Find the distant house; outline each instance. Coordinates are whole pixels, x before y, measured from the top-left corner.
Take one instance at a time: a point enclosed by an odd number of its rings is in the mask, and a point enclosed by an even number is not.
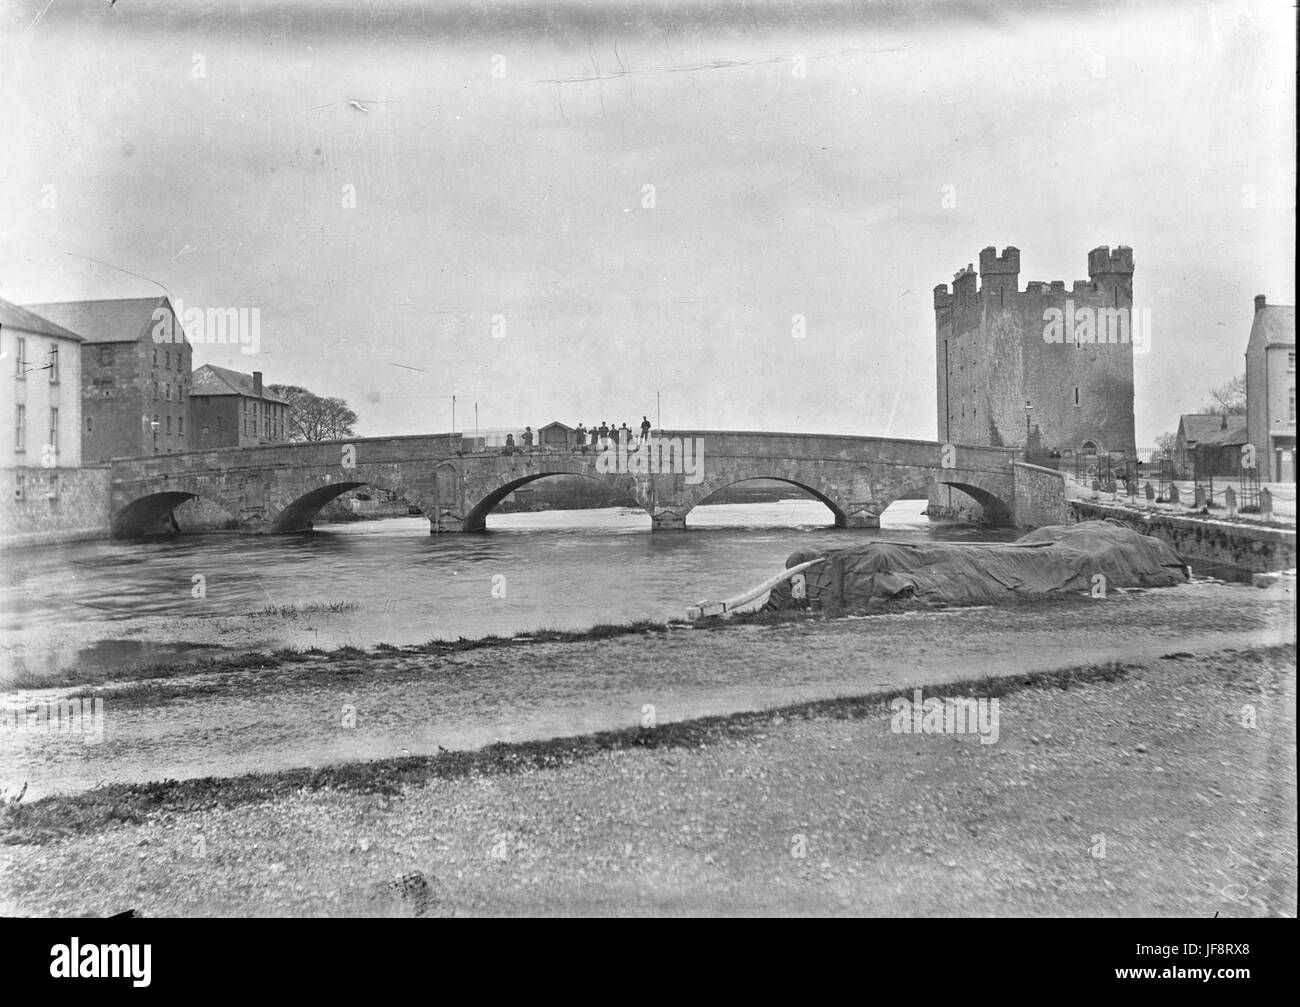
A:
[[[1295,454],[1296,409],[1295,392],[1295,306],[1267,305],[1265,295],[1258,295],[1246,352],[1247,427],[1250,442],[1255,446],[1261,478],[1267,482],[1294,482],[1296,477]]]
[[[1185,414],[1180,417],[1176,438],[1174,461],[1179,473],[1190,473],[1195,463],[1195,452],[1202,438],[1208,435],[1217,433],[1228,428],[1227,418],[1221,414]]]
[[[192,351],[167,296],[144,298],[78,301],[26,305],[27,309],[81,336],[81,455],[83,463],[103,462],[112,458],[188,451],[188,427]]]
[[[555,420],[537,429],[538,438],[537,442],[540,448],[555,450],[572,450],[576,445],[576,429]]]
[[[247,374],[209,364],[199,367],[193,374],[191,408],[194,449],[253,446],[287,441],[289,428],[288,407],[286,400],[264,388],[262,371]]]
[[[1201,436],[1195,448],[1195,473],[1197,477],[1210,476],[1237,476],[1241,474],[1242,446],[1248,442],[1247,428],[1242,417],[1232,417],[1236,425],[1228,425],[1229,417],[1223,416],[1224,426],[1220,429]]]

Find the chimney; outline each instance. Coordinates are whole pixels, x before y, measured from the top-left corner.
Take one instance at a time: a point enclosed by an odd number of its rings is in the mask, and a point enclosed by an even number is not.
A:
[[[253,371],[253,380],[254,394],[260,398],[263,394],[263,376],[261,371]]]
[[[1266,295],[1262,294],[1257,294],[1254,299],[1255,308],[1255,312],[1262,310],[1266,305]]]

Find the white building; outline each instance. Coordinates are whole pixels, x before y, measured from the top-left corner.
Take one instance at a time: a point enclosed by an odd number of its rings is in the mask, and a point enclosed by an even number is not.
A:
[[[1255,445],[1262,479],[1267,482],[1294,482],[1296,477],[1295,457],[1296,408],[1295,310],[1294,306],[1268,305],[1264,294],[1255,297],[1255,310],[1246,353],[1247,428],[1249,440]]]
[[[21,307],[0,299],[0,374],[5,392],[0,401],[0,470],[7,485],[5,498],[18,503],[36,497],[57,500],[60,471],[81,468],[81,337]]]

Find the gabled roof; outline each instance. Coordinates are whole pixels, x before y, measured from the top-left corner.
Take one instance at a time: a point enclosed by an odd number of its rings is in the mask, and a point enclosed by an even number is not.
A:
[[[1295,306],[1277,305],[1266,305],[1255,312],[1249,339],[1249,347],[1280,345],[1295,346]]]
[[[1224,446],[1235,446],[1242,445],[1248,442],[1247,428],[1243,426],[1231,426],[1227,429],[1216,430],[1201,437],[1197,442],[1197,448]]]
[[[555,427],[561,428],[567,432],[574,432],[576,428],[567,425],[559,421],[553,421],[538,428],[539,432],[545,430]]]
[[[58,302],[26,305],[27,309],[52,320],[59,325],[80,335],[89,343],[137,342],[151,335],[154,323],[153,314],[155,307],[164,306],[171,310],[167,296],[155,297]]]
[[[1183,434],[1185,441],[1198,442],[1209,434],[1216,433],[1223,429],[1223,418],[1221,414],[1185,414],[1180,417],[1179,429]]]
[[[0,298],[0,325],[33,334],[74,340],[80,343],[85,341],[80,335],[34,312]]]
[[[288,405],[287,400],[268,390],[264,384],[262,394],[255,393],[253,376],[208,363],[194,370],[191,377],[190,396],[235,395],[251,398],[260,398],[267,401]]]

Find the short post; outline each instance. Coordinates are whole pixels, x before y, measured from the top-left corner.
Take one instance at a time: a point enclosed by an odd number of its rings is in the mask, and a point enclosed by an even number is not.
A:
[[[1259,505],[1261,517],[1266,519],[1271,517],[1273,509],[1273,499],[1271,491],[1266,486],[1260,490],[1259,497]]]
[[[1236,517],[1237,504],[1236,491],[1229,485],[1224,492],[1224,501],[1229,517]]]
[[[1145,485],[1144,494],[1146,499],[1149,503],[1154,501],[1155,495],[1155,491],[1149,480]]]
[[[1180,504],[1180,491],[1177,483],[1170,482],[1169,489],[1167,498],[1169,503],[1176,505]]]
[[[831,563],[829,593],[827,608],[827,613],[832,616],[840,616],[844,610],[844,596],[845,564],[842,556],[833,556]]]
[[[1193,508],[1198,511],[1203,510],[1206,506],[1206,492],[1205,487],[1197,485],[1194,491],[1194,501]]]

